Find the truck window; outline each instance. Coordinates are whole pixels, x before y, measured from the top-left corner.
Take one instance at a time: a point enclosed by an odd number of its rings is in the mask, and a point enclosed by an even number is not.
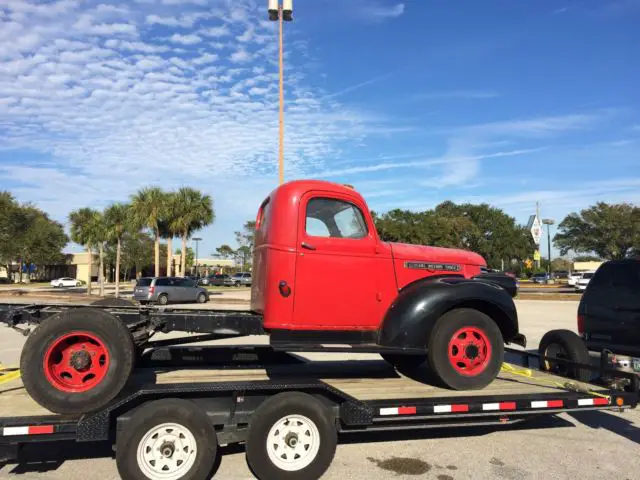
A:
[[[310,236],[357,239],[367,237],[368,231],[364,217],[360,209],[351,203],[342,200],[325,198],[313,198],[307,203],[306,220],[306,233]]]

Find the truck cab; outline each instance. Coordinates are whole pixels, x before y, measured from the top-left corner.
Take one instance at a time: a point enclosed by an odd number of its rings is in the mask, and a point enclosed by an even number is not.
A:
[[[465,311],[468,319],[480,315],[490,319],[502,342],[524,343],[524,338],[518,332],[517,316],[512,297],[516,291],[514,279],[504,275],[486,274],[486,262],[479,254],[463,250],[385,242],[380,239],[365,199],[351,187],[323,181],[307,180],[289,182],[275,189],[261,204],[256,222],[251,310],[262,315],[264,328],[270,333],[272,345],[330,344],[375,345],[403,354],[428,353],[429,339],[440,319],[451,312]],[[485,334],[472,329],[461,333],[460,356],[490,347]],[[512,283],[514,289],[504,288]]]

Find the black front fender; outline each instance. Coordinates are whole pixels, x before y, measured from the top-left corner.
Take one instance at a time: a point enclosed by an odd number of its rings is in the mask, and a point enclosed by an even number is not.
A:
[[[525,338],[519,334],[516,307],[510,295],[497,284],[477,281],[460,277],[442,277],[417,282],[403,289],[385,314],[379,336],[379,345],[384,346],[402,348],[425,348],[432,329],[435,323],[444,313],[455,308],[473,308],[483,312],[494,320],[502,332],[505,342],[523,344]]]

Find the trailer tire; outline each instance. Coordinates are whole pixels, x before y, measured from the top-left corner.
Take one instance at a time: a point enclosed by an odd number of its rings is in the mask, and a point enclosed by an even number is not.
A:
[[[550,331],[545,334],[540,342],[538,351],[540,356],[551,358],[562,358],[576,363],[591,364],[589,352],[581,338],[575,333],[569,330],[558,329]],[[548,361],[540,361],[540,369],[546,371],[554,372],[566,377],[573,378],[580,381],[587,382],[591,380],[591,371],[587,369],[561,365]]]
[[[186,480],[202,480],[211,478],[217,454],[217,437],[211,421],[197,405],[190,401],[179,399],[163,399],[143,404],[117,434],[116,445],[116,465],[121,478],[128,480],[161,480],[167,478]],[[173,457],[178,454],[182,454],[182,459]]]
[[[501,331],[493,320],[485,314],[477,310],[468,308],[460,308],[451,310],[440,317],[433,328],[428,343],[428,349],[426,367],[431,375],[443,386],[455,390],[472,390],[484,388],[494,380],[500,371],[504,355],[504,342]]]
[[[25,389],[37,403],[53,412],[63,414],[78,414],[93,411],[105,405],[118,395],[126,383],[132,371],[134,360],[134,346],[131,334],[125,324],[106,311],[92,308],[79,308],[64,311],[46,319],[29,336],[23,348],[20,361],[20,368]]]
[[[334,457],[337,443],[337,433],[332,412],[313,396],[298,392],[285,392],[270,397],[257,409],[250,425],[246,445],[247,462],[254,475],[261,480],[312,480],[319,479],[329,467]]]

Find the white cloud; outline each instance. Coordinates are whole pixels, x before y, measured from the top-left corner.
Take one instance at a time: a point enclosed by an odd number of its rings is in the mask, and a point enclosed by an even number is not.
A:
[[[405,13],[405,3],[391,3],[385,0],[386,1],[354,0],[350,7],[355,9],[355,13],[360,17],[368,21],[378,22],[399,17]]]
[[[193,45],[201,42],[203,40],[199,36],[194,34],[182,35],[178,33],[171,35],[170,40],[175,43],[179,43],[185,45]]]
[[[199,33],[205,36],[212,37],[216,37],[216,38],[230,35],[232,33],[226,25],[221,25],[200,30]]]
[[[247,51],[243,49],[240,49],[232,53],[230,57],[229,57],[231,62],[236,63],[245,63],[251,60],[252,59],[252,55]]]
[[[228,218],[230,233],[255,214],[255,206],[273,187],[277,178],[277,66],[263,59],[268,45],[260,40],[273,34],[273,25],[263,21],[263,12],[248,1],[235,10],[228,1],[215,4],[222,12],[196,9],[198,2],[187,2],[195,12],[173,2],[152,11],[143,1],[113,3],[60,1],[37,4],[31,2],[3,0],[0,28],[0,188],[9,188],[24,201],[33,201],[63,219],[69,209],[86,205],[99,206],[113,200],[123,200],[138,187],[156,182],[167,188],[188,184],[212,193],[218,202],[219,219]],[[286,151],[288,179],[323,168],[326,159],[337,156],[340,142],[361,141],[371,129],[381,127],[382,120],[322,98],[321,93],[305,82],[295,61],[288,66]],[[180,25],[165,25],[170,43],[158,37],[156,24],[175,17]],[[225,199],[221,192],[236,188],[244,190],[250,184],[241,201]],[[198,20],[213,16],[225,19],[223,24],[196,25]],[[23,154],[27,151],[43,159],[41,163],[23,164]],[[224,38],[216,53],[205,39]]]

